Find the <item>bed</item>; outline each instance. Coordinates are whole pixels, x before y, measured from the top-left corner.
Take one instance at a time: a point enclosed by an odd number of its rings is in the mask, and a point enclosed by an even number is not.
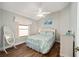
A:
[[[44,54],[48,53],[51,48],[53,45],[55,41],[55,29],[51,30],[43,30],[38,33],[38,34],[30,36],[27,37],[26,44],[27,46],[43,54]]]

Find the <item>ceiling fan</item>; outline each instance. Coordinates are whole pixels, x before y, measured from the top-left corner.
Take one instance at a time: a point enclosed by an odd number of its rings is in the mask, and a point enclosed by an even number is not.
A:
[[[39,8],[38,11],[37,16],[40,17],[45,17],[45,15],[52,13],[50,12],[43,12],[42,8]]]

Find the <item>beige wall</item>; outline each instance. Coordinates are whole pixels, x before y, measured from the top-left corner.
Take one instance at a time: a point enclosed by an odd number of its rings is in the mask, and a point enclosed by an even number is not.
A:
[[[4,23],[0,22],[0,23],[5,25],[7,25],[11,28],[17,38],[18,35],[18,30],[17,26],[18,24],[29,25],[30,27],[29,34],[36,34],[38,31],[37,21],[32,21],[29,19],[20,15],[18,15],[14,13],[8,11],[2,10],[1,9],[2,14],[3,18],[2,16],[3,19],[0,19],[0,21],[4,21],[2,22]],[[16,44],[18,44],[25,41],[26,40],[17,40],[16,38]],[[0,14],[1,16],[1,12]],[[14,20],[14,18],[15,18],[15,19]]]
[[[21,24],[28,25],[32,23],[31,21],[24,17],[11,12],[10,12],[3,10],[2,11],[3,20],[2,18],[3,22],[4,25],[8,25],[14,33],[16,38],[18,35],[18,33],[17,30],[18,32],[17,25],[17,24]],[[18,40],[16,39],[16,44],[17,44],[21,43],[25,41],[24,39]],[[14,20],[14,18],[15,18],[15,19]]]
[[[35,34],[39,33],[38,32],[39,26],[38,25],[38,21],[33,21],[31,25],[30,26],[30,35]]]

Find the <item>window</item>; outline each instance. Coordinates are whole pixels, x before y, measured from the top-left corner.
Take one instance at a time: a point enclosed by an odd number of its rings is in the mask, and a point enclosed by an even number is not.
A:
[[[28,27],[30,26],[24,25],[19,25],[19,36],[23,36],[28,35],[29,28],[28,30]]]

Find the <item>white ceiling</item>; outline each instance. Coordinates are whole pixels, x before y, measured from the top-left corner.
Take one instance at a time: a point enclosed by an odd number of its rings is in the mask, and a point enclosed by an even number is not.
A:
[[[24,16],[27,17],[29,17],[33,19],[38,19],[36,15],[37,15],[39,7],[40,8],[41,7],[44,12],[56,12],[63,9],[65,7],[70,3],[66,2],[40,2],[42,3],[38,2],[3,2],[5,3],[0,3],[0,8],[13,12]],[[2,7],[1,8],[1,6],[2,6]]]

